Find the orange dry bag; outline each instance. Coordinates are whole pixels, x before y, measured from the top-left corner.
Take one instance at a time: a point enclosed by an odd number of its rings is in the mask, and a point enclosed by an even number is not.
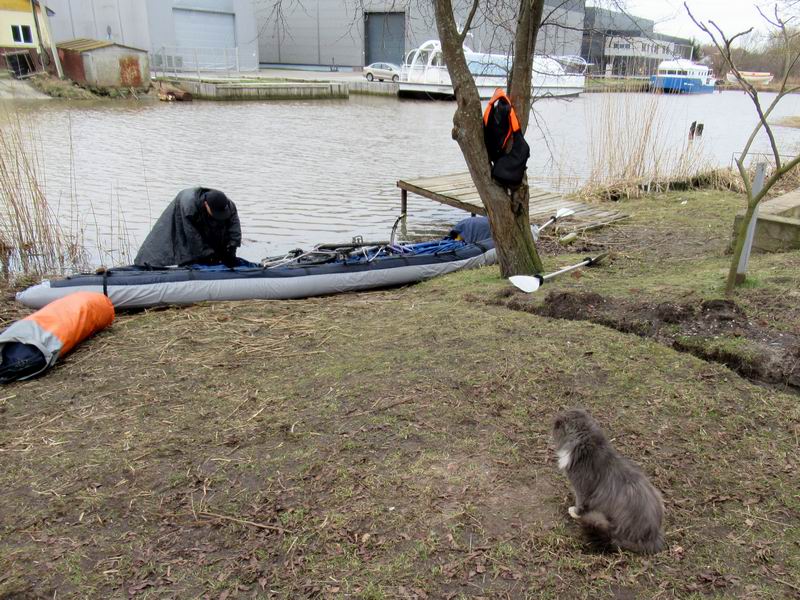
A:
[[[86,338],[110,325],[114,318],[114,309],[110,299],[101,293],[80,291],[63,297],[48,304],[43,308],[8,327],[0,335],[0,383],[33,377],[53,366],[60,357],[66,354]]]

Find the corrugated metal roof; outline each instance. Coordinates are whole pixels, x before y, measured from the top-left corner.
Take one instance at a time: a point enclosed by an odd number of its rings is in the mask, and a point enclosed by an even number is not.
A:
[[[114,43],[110,41],[104,41],[85,38],[81,38],[57,44],[57,47],[62,49],[81,52],[110,46]]]
[[[112,46],[117,46],[143,52],[146,52],[146,50],[116,43],[109,40],[97,40],[86,38],[77,39],[57,44],[57,48],[77,52],[84,52]]]

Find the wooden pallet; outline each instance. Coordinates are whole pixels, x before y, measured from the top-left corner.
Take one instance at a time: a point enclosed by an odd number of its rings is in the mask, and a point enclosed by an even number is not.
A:
[[[402,209],[405,213],[407,207],[407,194],[410,192],[453,207],[469,212],[474,215],[486,215],[486,210],[468,171],[449,175],[403,180],[398,180],[397,185],[401,190]],[[558,208],[570,208],[576,213],[560,224],[560,230],[565,231],[585,230],[601,227],[628,217],[628,215],[604,206],[586,204],[578,201],[565,199],[562,195],[537,188],[530,187],[529,213],[532,223],[542,222],[554,214]]]

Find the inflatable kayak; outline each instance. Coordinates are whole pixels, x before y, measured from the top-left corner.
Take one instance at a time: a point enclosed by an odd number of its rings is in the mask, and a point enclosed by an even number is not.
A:
[[[182,305],[205,301],[223,301],[253,299],[291,299],[407,284],[464,269],[474,268],[495,263],[495,252],[487,221],[479,216],[458,223],[449,236],[439,240],[417,243],[365,243],[354,239],[353,243],[321,245],[308,252],[297,250],[282,257],[267,259],[260,264],[240,260],[237,267],[195,265],[160,269],[133,267],[114,268],[98,274],[80,274],[57,280],[47,280],[18,293],[16,299],[27,307],[40,308],[54,300],[78,291],[100,292],[108,296],[115,308],[138,308],[162,305]]]

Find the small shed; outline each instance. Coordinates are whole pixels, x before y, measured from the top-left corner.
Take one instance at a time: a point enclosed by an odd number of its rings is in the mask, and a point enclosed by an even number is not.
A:
[[[108,41],[81,38],[57,44],[57,49],[66,76],[80,84],[96,88],[132,88],[138,90],[147,90],[150,86],[150,72],[148,51]]]

